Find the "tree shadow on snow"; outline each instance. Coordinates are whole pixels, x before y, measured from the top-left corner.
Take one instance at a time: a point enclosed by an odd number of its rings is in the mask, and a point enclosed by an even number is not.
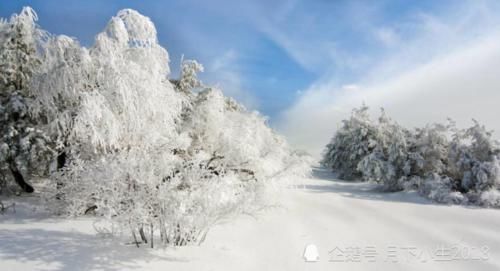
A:
[[[34,222],[38,222],[42,220],[45,223],[55,223],[60,222],[61,218],[45,210],[43,206],[40,202],[35,202],[35,203],[28,201],[24,198],[16,197],[12,197],[1,200],[6,206],[10,206],[8,210],[7,210],[2,214],[1,219],[2,223],[13,224],[29,224]]]
[[[0,258],[14,260],[18,262],[40,261],[51,265],[51,271],[53,265],[58,270],[106,270],[139,269],[141,267],[137,261],[163,260],[168,261],[183,261],[185,260],[164,256],[153,255],[151,249],[131,247],[123,245],[112,239],[106,240],[95,235],[75,232],[67,232],[37,229],[19,229],[15,230],[0,230]]]
[[[416,192],[412,191],[392,192],[385,192],[380,189],[380,185],[373,183],[357,181],[346,181],[337,179],[336,175],[327,169],[319,167],[312,168],[312,175],[314,179],[325,180],[324,184],[305,184],[304,188],[309,191],[315,193],[335,193],[346,197],[359,199],[384,201],[409,203],[413,204],[434,205],[443,205],[429,200],[421,196]]]
[[[335,174],[328,169],[319,167],[314,167],[312,170],[312,178],[319,180],[323,180],[322,184],[305,184],[301,187],[307,191],[313,193],[335,193],[350,198],[366,200],[371,200],[391,202],[398,202],[411,204],[428,205],[432,205],[445,208],[451,206],[459,207],[471,210],[484,210],[486,207],[474,205],[459,205],[436,202],[426,198],[418,193],[417,191],[405,191],[393,192],[383,191],[380,185],[375,183],[359,181],[347,181],[338,179]]]

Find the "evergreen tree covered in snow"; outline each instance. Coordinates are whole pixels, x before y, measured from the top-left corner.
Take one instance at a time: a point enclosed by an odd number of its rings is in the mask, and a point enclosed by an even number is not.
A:
[[[38,120],[30,113],[30,102],[32,98],[30,94],[31,78],[41,63],[36,50],[36,40],[41,34],[35,24],[37,17],[33,10],[25,7],[19,15],[13,15],[8,22],[3,22],[0,28],[0,116],[0,173],[2,180],[11,175],[17,184],[26,192],[33,192],[33,187],[25,181],[30,174],[46,174],[49,162],[53,154],[50,138],[41,130],[37,128]]]
[[[368,107],[363,105],[360,109],[353,109],[351,116],[348,120],[344,120],[342,126],[335,134],[330,143],[326,146],[321,163],[324,166],[329,168],[338,173],[340,178],[352,180],[362,177],[362,173],[357,168],[359,162],[367,155],[373,152],[376,147],[376,136],[377,130],[369,116],[368,111]]]
[[[492,138],[492,134],[483,126],[474,120],[474,125],[468,129],[462,130],[456,129],[453,122],[449,129],[453,133],[445,151],[439,151],[439,158],[443,163],[437,162],[434,171],[430,171],[425,178],[423,177],[417,181],[420,192],[435,200],[450,203],[467,203],[495,207],[500,207],[500,163],[499,158],[500,150],[500,146],[498,142]]]
[[[499,164],[500,146],[497,140],[492,139],[492,133],[483,126],[474,120],[474,125],[463,131],[457,131],[454,135],[451,144],[449,154],[449,176],[454,180],[457,190],[464,193],[475,193],[488,190],[499,187],[500,183],[500,162]]]
[[[404,168],[408,158],[408,149],[406,139],[407,131],[387,117],[383,108],[375,129],[374,139],[372,145],[374,145],[373,151],[367,155],[358,163],[357,168],[363,174],[363,178],[367,180],[379,182],[384,185],[384,189],[394,191],[402,189],[400,180],[405,175]]]
[[[439,175],[446,174],[448,164],[447,159],[448,159],[449,141],[448,137],[449,131],[449,127],[441,124],[435,124],[431,125],[428,125],[423,128],[418,128],[413,132],[408,132],[406,138],[408,146],[408,159],[404,167],[405,174],[409,176],[421,176],[428,177],[433,174],[437,174]]]

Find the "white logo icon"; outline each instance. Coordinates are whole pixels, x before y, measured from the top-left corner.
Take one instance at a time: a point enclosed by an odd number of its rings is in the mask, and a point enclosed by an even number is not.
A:
[[[319,255],[318,248],[313,244],[308,244],[305,248],[303,256],[306,262],[317,262],[319,259]]]

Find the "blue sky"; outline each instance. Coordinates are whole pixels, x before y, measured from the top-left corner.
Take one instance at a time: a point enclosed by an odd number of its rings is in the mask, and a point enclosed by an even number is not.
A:
[[[367,32],[386,25],[408,20],[418,11],[439,13],[442,7],[453,2],[443,1],[405,1],[393,2],[379,1],[373,6],[374,1],[194,1],[187,0],[171,1],[57,1],[53,0],[37,1],[17,1],[0,1],[0,15],[5,18],[27,5],[32,6],[40,16],[39,24],[52,33],[69,35],[78,38],[83,45],[90,46],[95,35],[102,30],[110,18],[123,8],[132,8],[152,18],[157,28],[160,42],[170,53],[174,73],[181,55],[199,60],[205,65],[206,72],[202,77],[210,83],[219,83],[226,92],[273,119],[280,112],[292,104],[298,93],[323,76],[335,75],[340,84],[348,83],[365,69],[364,65],[372,65],[378,55],[383,55],[388,48],[388,40],[382,40]],[[389,32],[386,38],[391,39]],[[342,54],[342,58],[335,55]]]
[[[318,75],[319,70],[310,70],[299,63],[278,43],[256,26],[252,16],[262,10],[268,10],[269,14],[261,14],[271,20],[274,15],[271,10],[279,10],[282,6],[276,4],[269,7],[264,2],[250,6],[229,1],[63,1],[49,1],[0,1],[0,16],[6,17],[15,12],[19,12],[23,6],[28,5],[34,8],[39,17],[39,23],[44,29],[56,34],[63,34],[76,37],[83,45],[90,46],[93,42],[94,36],[102,30],[110,18],[123,8],[132,8],[151,18],[156,25],[160,43],[169,51],[172,69],[175,75],[182,53],[187,58],[196,59],[204,64],[206,72],[201,77],[210,84],[218,84],[230,95],[234,96],[252,108],[257,109],[267,115],[274,116],[292,103],[297,90],[306,88]]]
[[[384,106],[396,120],[409,125],[419,125],[452,117],[465,124],[472,116],[500,131],[500,124],[491,116],[500,114],[500,109],[484,107],[490,100],[500,100],[500,81],[494,75],[487,77],[490,71],[497,70],[500,63],[500,50],[495,44],[500,44],[500,1],[492,0],[346,1],[321,0],[311,1],[290,0],[260,1],[199,1],[189,0],[167,1],[118,1],[76,0],[10,1],[0,1],[0,17],[7,17],[27,5],[32,6],[38,14],[41,27],[55,34],[64,34],[78,38],[84,46],[90,46],[95,35],[103,30],[109,19],[123,8],[132,8],[151,18],[156,26],[161,44],[168,50],[171,60],[171,68],[175,77],[181,55],[200,61],[206,67],[202,79],[207,83],[220,85],[224,91],[249,107],[269,116],[271,125],[287,136],[293,144],[315,152],[324,145],[342,119],[347,116],[351,108],[365,101],[374,108]],[[435,103],[436,98],[446,97],[447,103]],[[436,82],[430,85],[421,85],[427,82]],[[473,106],[462,105],[472,101]],[[427,99],[418,99],[426,94]]]

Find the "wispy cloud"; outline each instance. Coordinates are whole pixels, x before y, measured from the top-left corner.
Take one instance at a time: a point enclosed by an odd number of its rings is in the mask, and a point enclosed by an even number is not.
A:
[[[206,70],[209,74],[207,81],[212,85],[214,85],[222,89],[225,94],[237,100],[250,109],[255,109],[259,106],[257,100],[250,91],[244,89],[241,76],[238,65],[238,54],[234,49],[230,49],[210,63],[206,68]]]
[[[386,27],[382,27],[375,30],[374,33],[375,38],[379,40],[381,42],[387,47],[392,47],[399,44],[401,41],[399,36],[393,28]]]
[[[63,33],[82,38],[85,45],[92,44],[92,36],[102,30],[107,20],[122,8],[133,8],[150,17],[157,26],[160,42],[170,52],[172,76],[177,77],[181,55],[198,60],[206,67],[201,79],[210,84],[217,84],[229,95],[243,102],[249,107],[270,115],[271,123],[283,130],[292,142],[317,154],[332,135],[340,120],[348,116],[351,108],[360,105],[364,99],[374,110],[383,105],[399,121],[411,125],[434,121],[441,121],[448,116],[467,122],[473,116],[496,130],[500,129],[491,116],[500,114],[494,103],[498,98],[496,89],[500,84],[495,73],[499,63],[497,46],[500,22],[500,1],[495,0],[385,1],[308,1],[304,0],[206,1],[189,0],[163,1],[109,1],[87,0],[83,6],[76,0],[68,0],[69,4],[62,7],[58,1],[24,1],[0,1],[0,14],[8,16],[27,4],[33,5],[39,13],[41,26],[54,33]],[[291,106],[278,117],[279,111]]]
[[[500,77],[497,70],[500,65],[500,30],[497,26],[500,21],[500,17],[493,15],[500,10],[495,3],[474,1],[450,10],[445,16],[438,17],[420,12],[412,14],[398,33],[398,39],[379,33],[374,29],[374,36],[379,35],[380,42],[386,44],[390,41],[393,51],[373,57],[379,62],[371,66],[356,80],[349,85],[330,74],[331,80],[323,78],[309,87],[292,107],[282,114],[279,129],[286,134],[292,143],[318,156],[324,146],[329,140],[344,118],[348,117],[352,108],[366,102],[377,115],[379,107],[385,107],[387,112],[397,121],[410,127],[432,122],[441,122],[450,117],[458,121],[459,126],[469,125],[472,118],[478,119],[492,129],[500,131],[500,124],[496,118],[500,113]]]

